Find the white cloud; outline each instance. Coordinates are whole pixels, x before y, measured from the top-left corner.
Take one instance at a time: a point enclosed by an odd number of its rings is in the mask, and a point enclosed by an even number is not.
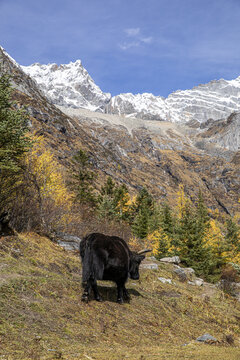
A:
[[[134,42],[128,42],[130,43],[124,42],[123,44],[119,44],[119,47],[123,50],[127,50],[131,48],[138,47],[139,47],[140,43],[141,42],[138,41]]]
[[[144,43],[150,44],[151,42],[152,44],[153,38],[151,37],[147,37],[139,39]]]
[[[141,45],[149,44],[152,43],[153,39],[151,36],[145,36],[141,35],[141,33],[140,28],[126,28],[128,29],[124,29],[124,31],[126,34],[128,38],[133,38],[132,40],[128,39],[122,43],[119,44],[119,47],[124,51],[132,48],[136,48],[140,46]]]
[[[139,35],[140,31],[140,28],[127,28],[129,29],[125,29],[124,32],[128,35],[126,36],[133,37],[137,37],[135,36]]]

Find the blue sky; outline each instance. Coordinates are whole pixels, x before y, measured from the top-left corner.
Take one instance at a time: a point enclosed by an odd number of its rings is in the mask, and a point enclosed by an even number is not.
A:
[[[101,89],[114,95],[124,92],[142,93],[151,92],[156,95],[166,96],[177,89],[187,89],[199,84],[220,78],[231,79],[240,76],[240,0],[84,0],[0,0],[0,43],[17,62],[23,65],[29,65],[35,62],[60,64],[81,59],[84,66]]]

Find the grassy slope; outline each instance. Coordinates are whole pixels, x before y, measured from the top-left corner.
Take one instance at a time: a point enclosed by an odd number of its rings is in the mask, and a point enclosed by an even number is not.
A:
[[[112,284],[101,283],[100,290],[105,300],[102,304],[92,301],[88,304],[81,303],[81,274],[80,261],[77,255],[68,253],[47,239],[34,234],[24,234],[17,237],[0,238],[0,359],[48,359],[61,358],[70,360],[75,359],[218,359],[240,359],[240,303],[209,286],[195,287],[181,283],[174,279],[175,285],[163,284],[157,279],[160,276],[173,278],[171,265],[160,264],[158,271],[141,269],[141,280],[137,282],[129,281],[128,286],[132,297],[131,304],[118,305],[115,301],[116,294]],[[220,340],[220,345],[198,345],[193,340],[207,332]],[[225,336],[232,333],[235,340],[235,346],[228,346]]]

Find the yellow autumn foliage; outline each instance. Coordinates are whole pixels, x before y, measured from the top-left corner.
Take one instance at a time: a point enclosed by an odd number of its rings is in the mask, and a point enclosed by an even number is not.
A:
[[[45,143],[43,137],[35,137],[33,146],[27,157],[26,162],[27,167],[34,175],[39,188],[42,200],[50,199],[54,202],[56,206],[63,206],[69,208],[71,205],[71,197],[66,187],[63,175],[63,169],[61,165],[56,161],[51,151],[47,148]]]
[[[161,230],[161,228],[158,228],[160,229],[154,231],[153,233],[149,234],[148,235],[145,241],[145,246],[152,249],[152,254],[153,256],[157,256],[159,251],[159,242],[162,237]]]
[[[145,248],[152,249],[151,255],[156,256],[158,256],[160,252],[161,242],[168,250],[171,246],[171,241],[167,234],[163,231],[161,227],[159,227],[158,230],[153,231],[152,233],[148,234],[146,238],[141,240],[141,241],[136,237],[132,237],[130,240],[129,245],[134,249],[138,250],[143,247]]]
[[[181,183],[181,185],[179,185],[179,189],[177,193],[177,215],[180,220],[183,216],[186,205],[189,200],[186,196],[184,192],[184,187]]]
[[[145,248],[152,249],[151,255],[155,256],[158,255],[159,243],[159,242],[161,235],[159,230],[157,230],[150,234],[144,239],[139,240],[138,238],[134,236],[130,238],[129,243],[130,246],[133,250],[138,251],[143,249],[141,248]]]
[[[209,228],[205,236],[205,242],[204,240],[206,246],[210,246],[213,250],[213,252],[218,253],[220,253],[224,241],[224,237],[219,226],[215,220],[213,219],[211,219],[209,224]]]
[[[116,208],[119,213],[119,214],[123,215],[123,214],[128,212],[129,210],[130,205],[131,207],[132,201],[130,195],[127,193],[125,193],[123,198],[119,201]]]
[[[141,250],[141,245],[138,238],[134,236],[132,236],[129,241],[129,245],[132,250],[137,251]]]

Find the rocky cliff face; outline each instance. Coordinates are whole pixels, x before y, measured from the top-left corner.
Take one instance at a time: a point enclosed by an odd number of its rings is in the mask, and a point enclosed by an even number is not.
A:
[[[225,119],[216,121],[211,120],[200,125],[200,132],[198,133],[197,138],[209,143],[213,144],[220,149],[221,147],[224,151],[229,150],[236,152],[240,150],[240,113],[233,113]]]

